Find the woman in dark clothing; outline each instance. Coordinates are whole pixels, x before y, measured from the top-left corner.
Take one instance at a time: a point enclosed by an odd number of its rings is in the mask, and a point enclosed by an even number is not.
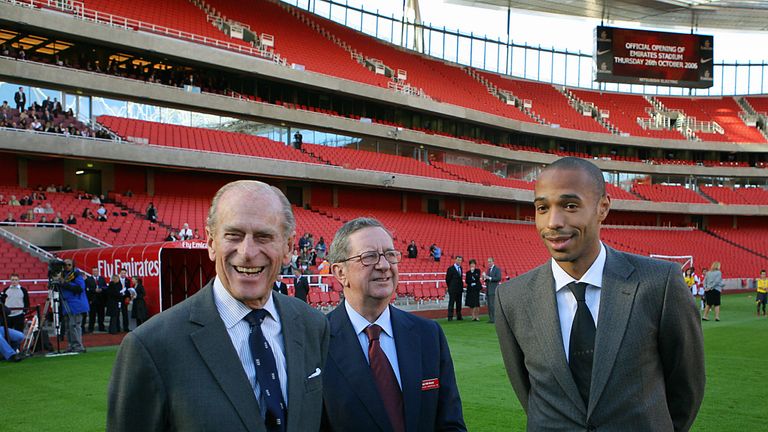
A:
[[[482,286],[480,280],[481,275],[480,270],[476,268],[476,260],[472,259],[469,262],[470,266],[470,270],[466,272],[466,278],[465,278],[467,290],[465,303],[467,307],[471,308],[472,312],[472,321],[479,321],[479,310],[480,302],[479,297]]]
[[[136,325],[137,327],[147,320],[148,316],[148,313],[145,300],[146,292],[144,287],[142,278],[134,277],[132,280],[133,288],[136,294],[133,300],[132,316],[136,319]]]
[[[107,288],[105,298],[106,296],[106,311],[109,318],[109,334],[118,334],[120,329],[119,319],[122,296],[120,292],[122,288],[118,274],[113,274]]]

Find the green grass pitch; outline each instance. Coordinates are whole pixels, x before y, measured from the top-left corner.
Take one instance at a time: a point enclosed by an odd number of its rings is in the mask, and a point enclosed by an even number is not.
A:
[[[90,348],[86,355],[54,358],[33,358],[17,364],[0,362],[0,387],[5,395],[0,403],[3,431],[104,431],[107,385],[116,347]],[[724,296],[722,322],[703,322],[705,343],[707,387],[703,405],[693,429],[697,431],[747,431],[768,430],[768,406],[765,401],[768,390],[768,319],[755,317],[753,295],[744,294]],[[470,431],[525,431],[525,416],[511,389],[502,364],[494,328],[483,321],[441,322],[451,347],[467,425]]]

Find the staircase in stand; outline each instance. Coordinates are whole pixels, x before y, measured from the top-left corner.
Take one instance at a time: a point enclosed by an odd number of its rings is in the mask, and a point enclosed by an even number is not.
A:
[[[607,110],[604,112],[600,110],[597,106],[589,102],[585,102],[576,96],[564,86],[555,86],[556,89],[567,98],[569,105],[581,114],[589,112],[591,117],[601,125],[615,135],[621,135],[623,132],[610,122],[605,114],[607,114]]]
[[[463,70],[474,79],[486,87],[488,93],[499,99],[501,102],[515,107],[540,124],[544,125],[548,124],[544,119],[537,114],[531,111],[527,106],[526,102],[508,91],[500,89],[488,80],[476,72],[473,68],[467,67],[462,67]]]

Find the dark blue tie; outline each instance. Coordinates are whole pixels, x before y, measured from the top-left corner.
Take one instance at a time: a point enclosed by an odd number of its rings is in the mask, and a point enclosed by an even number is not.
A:
[[[286,411],[274,355],[260,327],[268,313],[265,309],[256,309],[247,314],[244,319],[250,324],[251,328],[249,343],[255,369],[257,382],[260,388],[260,398],[259,403],[265,422],[266,429],[270,432],[284,432],[286,428]]]
[[[574,282],[567,285],[574,295],[577,302],[577,307],[570,335],[569,358],[569,366],[579,391],[586,404],[588,404],[590,391],[596,328],[593,317],[586,303],[585,296],[587,284]]]

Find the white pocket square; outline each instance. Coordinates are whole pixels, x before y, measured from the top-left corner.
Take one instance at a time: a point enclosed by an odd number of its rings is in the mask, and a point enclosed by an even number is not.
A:
[[[321,370],[320,368],[316,368],[316,370],[306,379],[311,379],[317,377],[321,375]]]

